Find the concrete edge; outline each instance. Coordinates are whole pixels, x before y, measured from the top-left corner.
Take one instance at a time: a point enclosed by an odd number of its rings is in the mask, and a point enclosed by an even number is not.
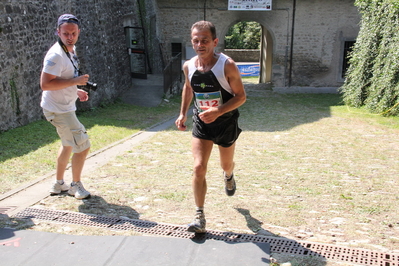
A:
[[[339,94],[339,88],[341,87],[275,87],[271,89],[274,92],[284,94],[297,94],[302,93],[321,94]]]

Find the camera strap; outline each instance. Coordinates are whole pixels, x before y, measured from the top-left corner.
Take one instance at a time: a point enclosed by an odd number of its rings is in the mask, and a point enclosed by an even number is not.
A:
[[[59,37],[58,42],[59,44],[62,48],[66,54],[67,56],[70,60],[73,66],[77,72],[77,73],[81,73],[80,72],[79,68],[75,66],[75,64],[72,59],[68,50],[64,43],[62,42],[60,38]]]

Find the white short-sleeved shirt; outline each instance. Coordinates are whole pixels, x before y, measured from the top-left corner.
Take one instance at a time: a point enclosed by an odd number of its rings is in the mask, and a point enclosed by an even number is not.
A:
[[[41,107],[51,112],[60,113],[64,113],[74,111],[76,111],[76,101],[78,97],[77,92],[77,86],[75,85],[60,90],[50,91],[43,91],[42,96],[41,103]],[[43,63],[43,67],[42,71],[49,74],[54,75],[62,79],[69,79],[73,78],[77,76],[75,69],[71,61],[66,54],[58,42],[50,48],[46,55]],[[74,55],[70,53],[72,59]],[[75,66],[77,66],[77,62],[75,61]]]

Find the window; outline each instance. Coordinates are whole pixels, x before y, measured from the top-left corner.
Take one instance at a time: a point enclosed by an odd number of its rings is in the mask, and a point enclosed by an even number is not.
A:
[[[346,75],[346,73],[348,69],[350,64],[349,65],[349,60],[348,56],[349,54],[352,50],[355,43],[355,41],[346,41],[344,42],[343,57],[342,72],[341,77],[344,79]]]
[[[177,55],[182,52],[182,44],[180,43],[171,43],[172,53],[172,57],[173,57]]]

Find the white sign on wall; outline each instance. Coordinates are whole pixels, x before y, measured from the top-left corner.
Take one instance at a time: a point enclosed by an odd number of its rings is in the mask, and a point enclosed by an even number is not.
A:
[[[272,10],[272,0],[229,0],[228,3],[228,10],[238,10],[255,11],[259,11]]]

